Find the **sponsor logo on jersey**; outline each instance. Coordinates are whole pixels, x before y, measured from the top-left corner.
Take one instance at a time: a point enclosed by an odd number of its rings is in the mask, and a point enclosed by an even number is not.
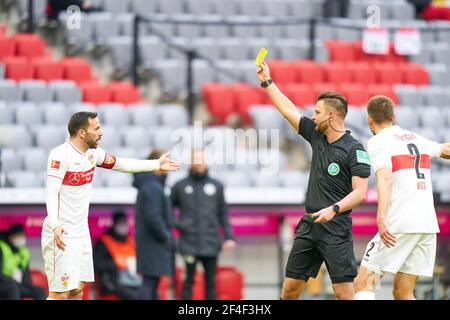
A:
[[[51,163],[50,168],[53,169],[59,170],[60,168],[60,161],[56,160],[52,160]]]
[[[61,277],[62,284],[66,287],[69,285],[70,277],[67,273],[64,273]]]

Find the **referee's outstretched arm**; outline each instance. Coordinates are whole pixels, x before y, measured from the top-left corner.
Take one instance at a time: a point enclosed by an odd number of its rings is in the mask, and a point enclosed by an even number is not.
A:
[[[272,81],[270,77],[270,71],[268,66],[263,60],[257,69],[258,77],[262,85],[266,90],[273,103],[280,112],[289,122],[294,129],[299,133],[299,128],[301,115],[296,107],[292,101],[284,95]]]

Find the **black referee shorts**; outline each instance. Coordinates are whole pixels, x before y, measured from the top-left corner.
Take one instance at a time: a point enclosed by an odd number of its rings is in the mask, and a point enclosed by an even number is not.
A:
[[[324,224],[316,224],[312,222],[311,218],[306,215],[301,219],[296,228],[296,236],[286,266],[286,277],[296,279],[307,280],[311,277],[315,278],[319,272],[322,262],[325,262],[332,283],[337,283],[352,282],[357,274],[357,265],[353,250],[352,227],[351,217],[347,214],[339,216],[336,216],[330,221]]]

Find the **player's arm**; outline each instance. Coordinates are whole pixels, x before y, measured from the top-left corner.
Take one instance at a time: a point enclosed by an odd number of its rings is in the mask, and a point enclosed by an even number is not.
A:
[[[178,170],[180,166],[179,163],[169,158],[169,153],[162,155],[159,159],[151,160],[142,160],[130,158],[123,158],[117,157],[102,150],[98,147],[97,156],[97,166],[108,169],[112,169],[118,171],[128,173],[134,173],[155,171],[159,170],[166,171],[171,171]]]
[[[278,88],[274,82],[265,88],[272,102],[283,116],[285,118],[286,118],[293,128],[299,133],[299,128],[301,115],[292,101],[281,92]],[[258,69],[258,77],[261,82],[263,82],[270,79],[270,71],[268,66],[263,60]]]
[[[379,231],[380,237],[384,244],[388,247],[395,246],[396,239],[394,235],[391,234],[386,223],[386,217],[391,203],[392,181],[392,175],[391,168],[382,168],[376,171],[376,184],[378,197],[377,220],[377,224]]]
[[[67,163],[65,160],[64,155],[61,155],[56,152],[53,152],[49,155],[47,169],[46,194],[46,201],[47,215],[50,227],[54,234],[55,239],[55,243],[62,251],[66,248],[61,235],[68,232],[63,228],[61,227],[59,219],[60,201],[60,193],[62,186],[64,177],[67,170]]]
[[[441,147],[440,158],[445,159],[450,159],[450,143],[445,143],[440,145]]]

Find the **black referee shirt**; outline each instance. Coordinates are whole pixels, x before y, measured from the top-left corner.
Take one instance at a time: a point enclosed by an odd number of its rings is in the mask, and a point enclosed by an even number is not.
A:
[[[336,141],[330,144],[327,140],[325,135],[316,131],[314,123],[310,118],[302,116],[300,121],[299,130],[299,134],[302,136],[311,144],[313,152],[305,206],[308,213],[314,213],[339,201],[352,192],[352,176],[366,177],[370,177],[370,160],[368,155],[362,145],[356,139],[352,137],[349,130]]]

